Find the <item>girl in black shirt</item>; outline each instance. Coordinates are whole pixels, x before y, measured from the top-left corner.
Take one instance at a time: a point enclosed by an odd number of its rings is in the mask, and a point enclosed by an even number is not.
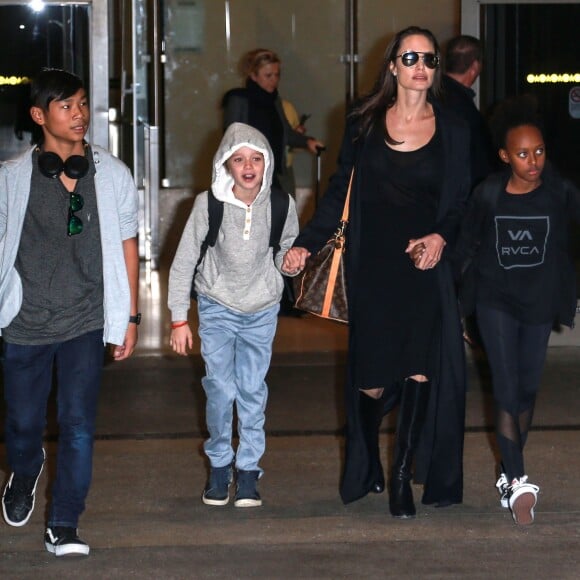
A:
[[[521,98],[508,101],[498,108],[495,117],[500,159],[510,167],[507,172],[491,176],[474,190],[463,223],[456,256],[463,272],[460,292],[463,314],[467,317],[474,309],[491,370],[496,412],[496,436],[503,466],[496,486],[500,494],[502,507],[510,509],[517,525],[532,524],[539,487],[529,482],[524,466],[523,451],[531,423],[551,330],[555,323],[572,326],[576,305],[575,273],[568,249],[567,231],[570,218],[580,221],[580,192],[547,165],[543,132],[530,102]]]

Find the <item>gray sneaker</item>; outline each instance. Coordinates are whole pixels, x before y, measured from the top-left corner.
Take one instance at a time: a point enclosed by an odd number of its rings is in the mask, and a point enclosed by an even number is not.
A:
[[[211,467],[210,476],[202,495],[202,500],[205,505],[222,506],[228,504],[229,500],[229,488],[232,482],[232,469],[230,465],[218,468]]]
[[[260,476],[260,471],[251,471],[237,470],[237,484],[234,505],[237,507],[257,507],[262,505],[262,501],[260,495],[257,490],[257,482]]]
[[[16,527],[24,526],[29,520],[35,507],[35,494],[38,481],[42,472],[46,456],[44,449],[42,449],[43,455],[43,461],[37,474],[33,476],[20,476],[12,473],[5,487],[2,498],[2,506],[3,516],[7,524]]]

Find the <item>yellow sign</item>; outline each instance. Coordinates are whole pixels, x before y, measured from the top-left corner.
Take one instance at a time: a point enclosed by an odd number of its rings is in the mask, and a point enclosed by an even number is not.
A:
[[[32,80],[30,78],[25,76],[21,77],[13,76],[4,76],[0,75],[0,86],[16,86],[25,84],[29,84]]]
[[[549,83],[553,84],[570,83],[580,83],[580,73],[567,73],[559,74],[554,73],[550,74],[528,74],[526,79],[529,84],[534,84],[538,83],[540,84]]]

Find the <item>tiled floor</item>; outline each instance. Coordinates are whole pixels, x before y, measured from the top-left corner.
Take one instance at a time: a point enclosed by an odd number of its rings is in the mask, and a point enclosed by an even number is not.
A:
[[[143,266],[141,277],[140,292],[140,309],[142,313],[142,321],[139,331],[139,340],[136,356],[144,356],[156,354],[168,354],[172,352],[169,347],[170,313],[167,307],[167,284],[168,274],[167,270],[149,271]],[[273,353],[326,352],[346,350],[347,340],[347,326],[342,324],[319,319],[313,316],[305,316],[301,318],[280,317]],[[197,317],[195,303],[191,303],[190,320],[194,334],[194,354],[199,354],[199,340],[196,333]]]
[[[307,579],[372,578],[577,579],[580,562],[579,542],[580,498],[578,492],[579,470],[580,362],[577,348],[550,349],[525,461],[534,482],[541,486],[536,525],[523,529],[515,526],[508,510],[500,508],[496,491],[490,408],[489,375],[479,373],[478,365],[469,363],[464,464],[464,504],[442,509],[417,503],[421,489],[414,485],[418,518],[403,521],[388,516],[388,494],[373,494],[344,507],[338,495],[344,443],[344,358],[335,355],[346,349],[346,326],[313,318],[281,318],[274,354],[279,356],[268,377],[267,445],[260,488],[265,504],[259,509],[205,506],[200,500],[207,473],[202,453],[205,431],[202,369],[196,357],[148,356],[168,353],[169,313],[166,306],[166,274],[143,274],[141,288],[141,338],[137,356],[123,363],[106,365],[100,401],[93,482],[86,512],[81,519],[81,534],[91,545],[91,558],[84,560],[55,559],[44,551],[42,539],[48,494],[56,463],[55,420],[48,421],[48,463],[39,483],[36,509],[28,525],[18,528],[0,525],[0,576],[2,580],[138,578],[144,580],[227,578]],[[387,468],[395,417],[386,418],[380,435],[382,463]],[[0,483],[7,480],[9,473],[4,445],[0,445]]]

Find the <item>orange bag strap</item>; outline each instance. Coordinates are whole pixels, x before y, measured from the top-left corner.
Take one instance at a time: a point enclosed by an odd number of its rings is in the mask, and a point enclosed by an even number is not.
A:
[[[354,167],[351,172],[348,189],[344,207],[343,210],[341,221],[344,222],[348,222],[349,212],[349,203],[352,185],[354,173]]]
[[[337,241],[333,255],[327,284],[321,312],[321,316],[325,317],[329,317],[333,296],[344,246],[341,240],[340,244]],[[354,172],[354,167],[351,174],[346,198],[341,219],[341,225],[340,230],[343,231],[345,226],[348,221],[349,211],[349,202]]]

